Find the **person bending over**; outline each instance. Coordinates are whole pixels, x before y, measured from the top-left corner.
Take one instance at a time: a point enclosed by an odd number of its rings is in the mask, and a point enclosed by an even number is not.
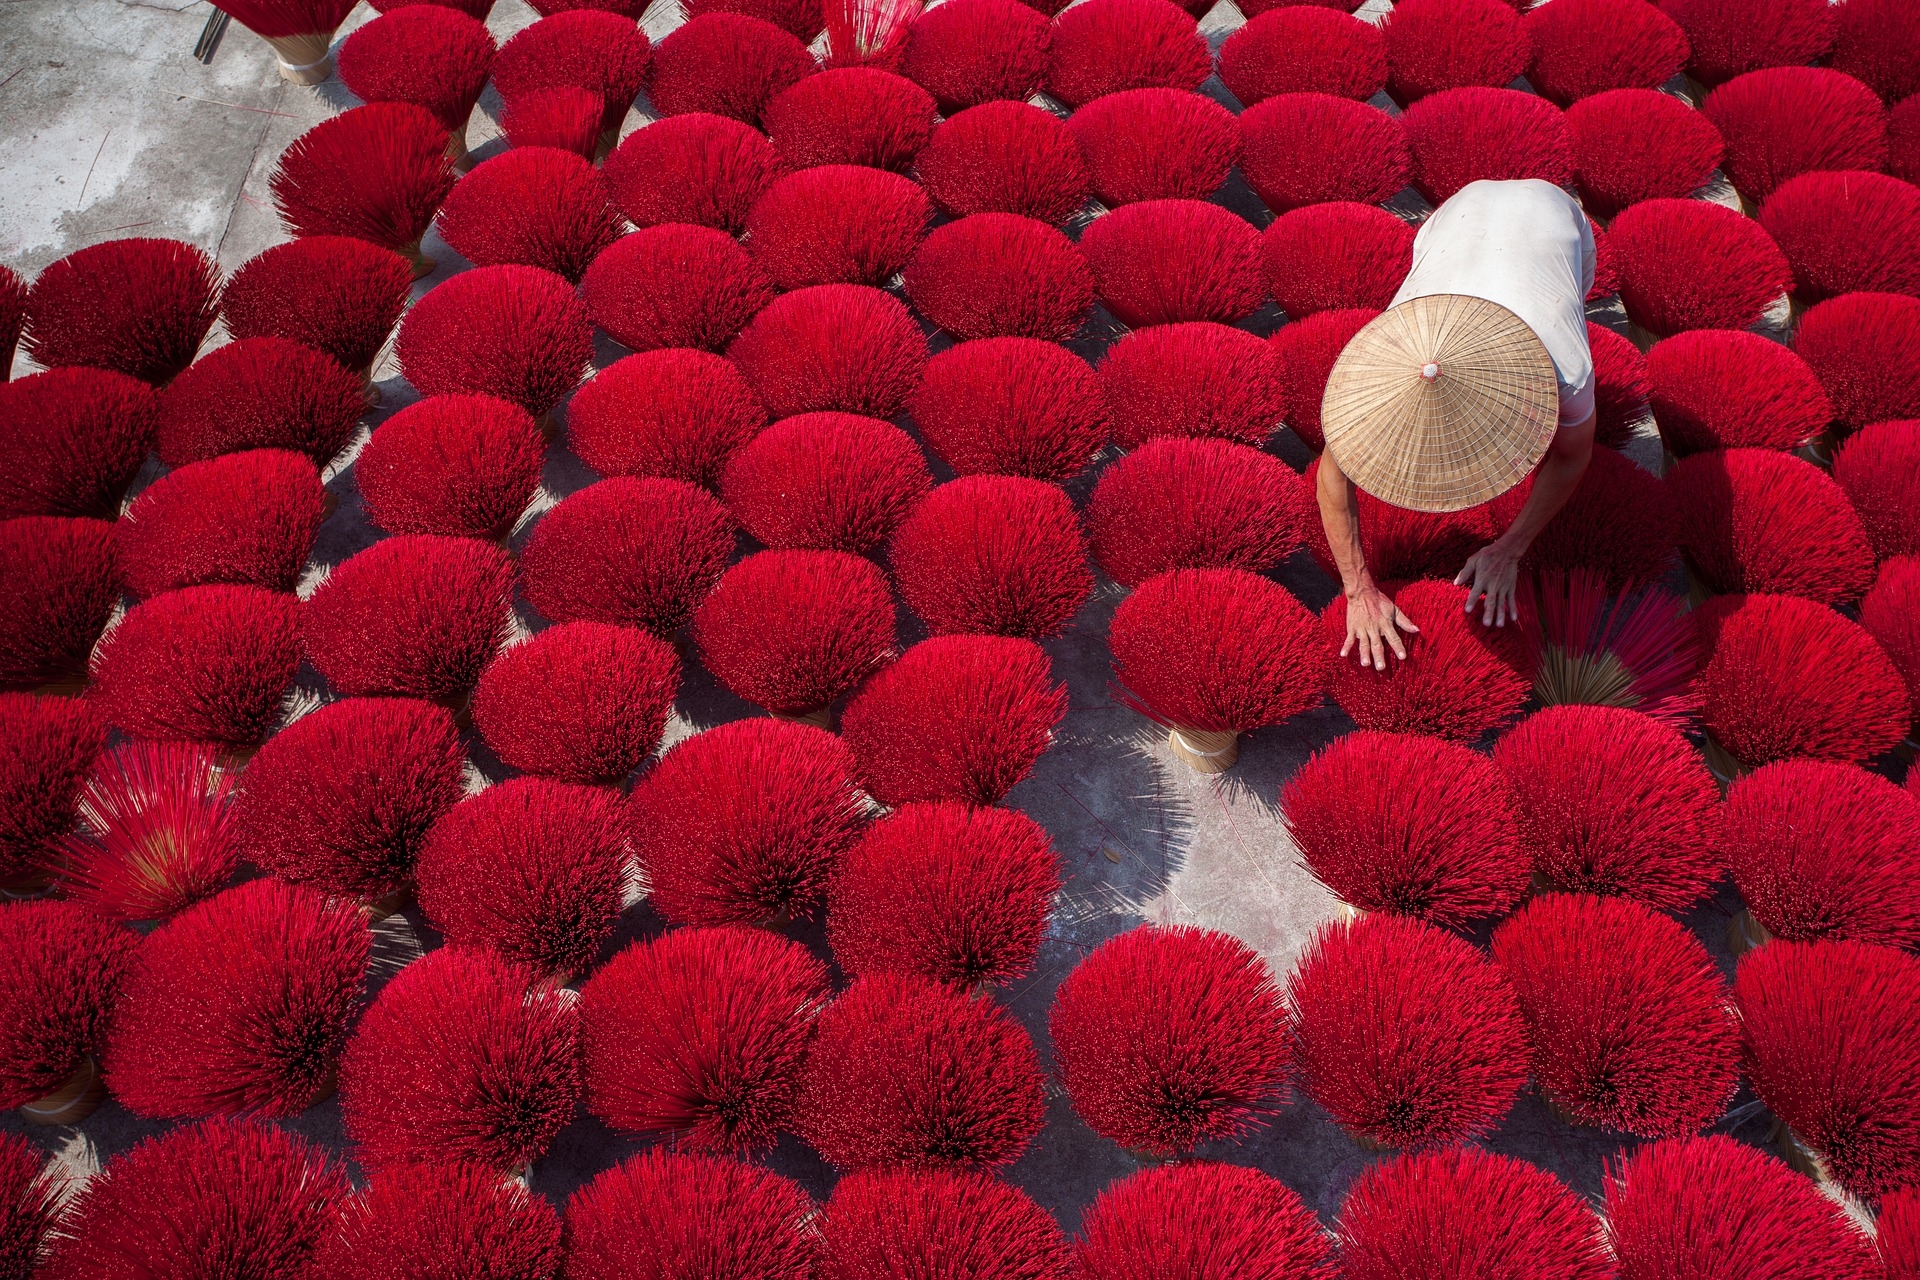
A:
[[[1355,486],[1388,504],[1423,512],[1452,512],[1485,503],[1534,475],[1523,509],[1503,534],[1468,558],[1454,581],[1467,587],[1466,611],[1481,605],[1483,625],[1502,626],[1516,615],[1517,567],[1533,541],[1565,503],[1590,462],[1595,424],[1595,399],[1584,302],[1593,280],[1595,245],[1590,225],[1573,197],[1543,180],[1471,182],[1430,215],[1414,240],[1412,268],[1389,309],[1364,327],[1344,349],[1329,378],[1323,406],[1325,444],[1317,477],[1317,501],[1348,605],[1343,659],[1357,648],[1361,664],[1385,670],[1387,653],[1407,657],[1401,633],[1419,630],[1375,584],[1363,556]]]

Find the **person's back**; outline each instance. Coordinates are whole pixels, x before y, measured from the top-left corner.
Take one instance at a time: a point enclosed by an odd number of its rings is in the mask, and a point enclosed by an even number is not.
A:
[[[1419,297],[1448,294],[1483,298],[1513,311],[1537,334],[1553,360],[1561,393],[1561,424],[1579,423],[1593,409],[1592,370],[1583,302],[1592,285],[1595,245],[1591,228],[1578,204],[1560,188],[1541,180],[1479,181],[1463,187],[1425,221],[1415,239],[1412,269],[1393,300],[1394,305]]]

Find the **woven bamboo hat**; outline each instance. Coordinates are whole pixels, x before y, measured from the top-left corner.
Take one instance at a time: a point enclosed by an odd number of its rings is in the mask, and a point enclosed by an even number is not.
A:
[[[1496,303],[1468,296],[1443,294],[1406,300],[1374,319],[1347,344],[1329,376],[1321,412],[1326,448],[1351,480],[1369,494],[1395,506],[1425,512],[1455,512],[1490,500],[1522,481],[1544,455],[1558,424],[1558,390],[1554,364],[1538,336],[1518,315]]]

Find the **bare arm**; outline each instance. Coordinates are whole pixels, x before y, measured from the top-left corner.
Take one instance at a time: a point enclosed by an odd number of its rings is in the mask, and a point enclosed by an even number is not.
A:
[[[1583,476],[1592,454],[1596,415],[1590,413],[1582,422],[1557,429],[1520,514],[1497,540],[1470,556],[1454,581],[1469,588],[1464,608],[1471,614],[1477,601],[1482,602],[1482,624],[1504,626],[1505,620],[1519,618],[1515,599],[1518,567],[1536,537],[1562,508]]]
[[[1379,591],[1365,565],[1354,485],[1343,473],[1329,451],[1321,453],[1316,483],[1316,495],[1328,542],[1341,577],[1347,604],[1345,642],[1339,654],[1343,659],[1358,646],[1360,664],[1385,671],[1388,650],[1404,661],[1407,652],[1398,632],[1417,632],[1419,628]]]

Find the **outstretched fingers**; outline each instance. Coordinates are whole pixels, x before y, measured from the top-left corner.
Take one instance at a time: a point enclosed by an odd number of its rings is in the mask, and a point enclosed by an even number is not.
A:
[[[1396,658],[1403,661],[1408,657],[1405,645],[1396,626],[1390,623],[1385,623],[1381,629],[1381,638],[1385,646],[1390,647]],[[1381,670],[1385,670],[1384,657],[1384,651],[1382,656]],[[1395,617],[1399,616],[1396,610]]]

